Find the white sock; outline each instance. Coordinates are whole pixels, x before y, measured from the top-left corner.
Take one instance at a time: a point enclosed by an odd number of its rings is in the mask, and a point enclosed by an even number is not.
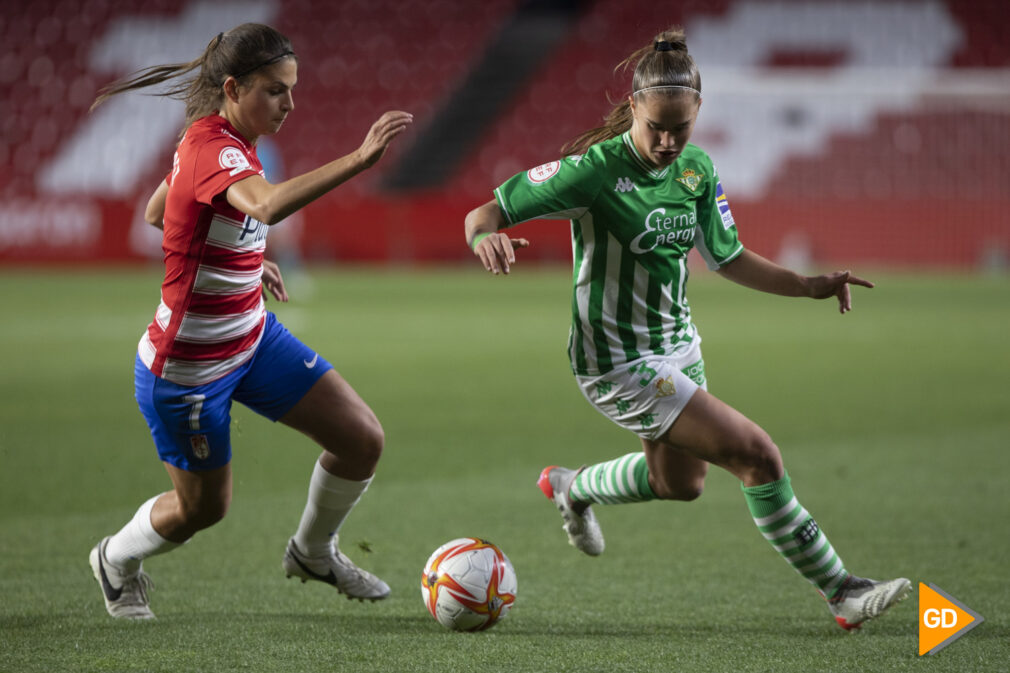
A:
[[[372,478],[362,481],[352,481],[338,477],[327,472],[317,460],[314,468],[309,487],[308,500],[297,531],[294,537],[295,544],[302,553],[311,558],[316,558],[328,555],[342,523],[351,510],[371,483]]]
[[[139,570],[143,559],[175,549],[179,544],[166,539],[156,532],[151,522],[151,512],[155,502],[160,497],[160,493],[142,504],[134,516],[121,530],[111,537],[105,549],[105,559],[111,564],[125,570],[125,574],[132,574]]]

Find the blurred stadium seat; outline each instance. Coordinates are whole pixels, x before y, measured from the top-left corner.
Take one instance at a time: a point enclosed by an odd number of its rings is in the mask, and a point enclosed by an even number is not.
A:
[[[380,164],[307,209],[303,245],[310,257],[381,261],[467,259],[460,228],[465,211],[490,197],[491,189],[511,174],[557,157],[559,146],[584,129],[598,125],[613,100],[628,94],[631,73],[614,74],[614,66],[666,24],[683,24],[702,73],[706,97],[694,139],[716,159],[745,242],[764,254],[813,263],[835,261],[959,267],[1004,263],[1010,252],[1010,40],[1004,39],[1010,8],[1004,0],[863,1],[797,0],[692,0],[671,4],[659,20],[655,3],[638,0],[583,2],[565,39],[468,149],[454,174],[440,188],[419,193],[382,191],[381,184],[412,141],[409,134]],[[167,171],[182,117],[182,105],[134,94],[88,116],[88,108],[100,86],[141,66],[193,58],[215,34],[245,20],[268,21],[292,38],[301,63],[294,115],[277,138],[289,174],[306,171],[355,148],[373,120],[385,109],[407,109],[415,114],[414,135],[423,133],[508,20],[529,4],[514,0],[347,0],[332,3],[315,0],[194,0],[184,5],[170,0],[3,0],[0,18],[0,257],[4,262],[126,260],[145,257],[130,246],[128,230],[140,224],[137,208]],[[570,250],[565,226],[537,225],[534,258],[567,260]]]

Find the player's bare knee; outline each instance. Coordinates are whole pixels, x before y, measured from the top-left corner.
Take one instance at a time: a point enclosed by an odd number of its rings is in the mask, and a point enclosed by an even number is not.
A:
[[[688,502],[698,499],[703,494],[704,486],[703,484],[695,484],[677,485],[675,488],[663,489],[662,493],[657,493],[657,496],[661,499]]]
[[[702,494],[704,490],[704,483],[705,477],[702,475],[697,477],[680,480],[676,485],[673,499],[681,501],[692,501],[698,499]]]
[[[784,471],[780,452],[778,448],[765,431],[759,428],[747,438],[742,456],[749,482],[768,483],[782,478]]]
[[[339,428],[335,428],[326,439],[320,439],[320,444],[329,452],[343,462],[348,462],[363,466],[375,466],[381,456],[385,440],[384,431],[378,419],[372,414],[367,414],[357,418],[351,423],[346,423]]]
[[[211,527],[225,518],[230,505],[230,498],[216,498],[205,498],[191,502],[183,502],[180,506],[180,512],[186,528],[194,532]]]
[[[702,495],[704,488],[704,475],[696,478],[684,480],[678,480],[671,482],[660,480],[654,482],[650,479],[650,486],[657,498],[665,500],[686,501],[694,501]]]
[[[357,444],[360,460],[374,465],[378,463],[384,447],[385,436],[381,423],[373,415],[364,425]]]
[[[679,488],[674,499],[682,501],[692,501],[698,499],[702,494],[704,490],[704,480],[701,479],[682,484]]]

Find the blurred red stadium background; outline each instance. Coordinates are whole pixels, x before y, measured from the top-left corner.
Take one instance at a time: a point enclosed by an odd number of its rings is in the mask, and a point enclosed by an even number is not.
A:
[[[4,263],[105,263],[160,258],[158,235],[140,218],[146,198],[167,172],[183,116],[182,103],[136,94],[118,98],[89,115],[88,108],[101,86],[145,65],[192,60],[215,34],[247,20],[270,23],[292,38],[300,61],[295,111],[269,148],[276,176],[300,173],[355,149],[374,119],[389,108],[414,112],[415,127],[373,168],[309,207],[276,243],[290,254],[313,261],[422,262],[467,260],[461,225],[466,211],[490,198],[493,187],[520,170],[557,158],[562,143],[599,122],[613,98],[628,94],[630,74],[614,74],[614,65],[668,24],[683,24],[703,77],[705,98],[694,140],[716,160],[745,245],[796,265],[834,262],[956,268],[1006,268],[1010,245],[1010,5],[1004,0],[890,0],[879,2],[831,0],[696,0],[658,5],[644,0],[544,2],[509,0],[191,0],[36,0],[30,3],[1,0],[0,24],[0,259]],[[565,223],[529,223],[520,230],[534,241],[531,258],[567,261],[571,247]],[[458,134],[446,120],[467,86],[483,97],[502,95],[490,108],[473,109],[485,122]],[[422,141],[451,152],[438,171],[415,151]],[[534,33],[549,23],[552,39],[528,42],[514,29],[519,16]],[[507,83],[512,56],[529,65],[527,77]]]

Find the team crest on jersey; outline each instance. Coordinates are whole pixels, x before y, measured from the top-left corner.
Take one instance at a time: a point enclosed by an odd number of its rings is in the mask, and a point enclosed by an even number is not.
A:
[[[560,161],[553,161],[530,169],[527,173],[527,177],[530,182],[534,184],[539,184],[545,182],[558,173],[561,165]]]
[[[251,168],[250,164],[244,152],[235,147],[227,147],[222,149],[219,155],[219,163],[222,168],[230,171],[231,175],[235,175],[240,172]]]
[[[675,179],[693,192],[698,188],[704,175],[696,172],[692,169],[688,168],[683,171],[682,175],[683,176]]]

